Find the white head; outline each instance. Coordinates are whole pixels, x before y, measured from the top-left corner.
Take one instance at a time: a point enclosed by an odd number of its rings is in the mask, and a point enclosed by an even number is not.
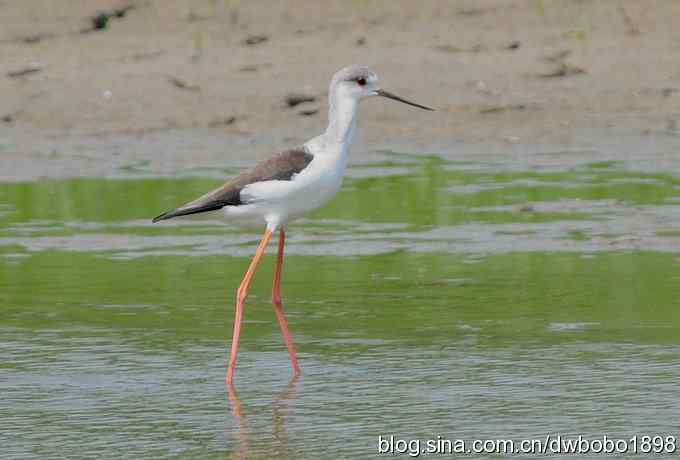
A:
[[[331,106],[336,105],[338,101],[345,99],[349,99],[357,102],[364,98],[374,96],[380,96],[388,98],[426,110],[434,110],[428,107],[408,101],[384,90],[380,87],[378,75],[366,66],[350,65],[337,72],[333,77],[330,85],[329,94],[329,102]]]

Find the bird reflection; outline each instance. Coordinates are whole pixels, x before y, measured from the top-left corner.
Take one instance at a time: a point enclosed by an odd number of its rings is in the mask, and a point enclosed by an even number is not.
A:
[[[273,405],[273,424],[274,436],[279,444],[281,454],[289,454],[289,446],[288,437],[286,429],[286,416],[290,413],[297,396],[299,374],[293,376],[287,385],[281,392]],[[290,455],[281,455],[287,457]]]
[[[288,437],[286,430],[286,417],[289,413],[292,405],[296,399],[299,383],[299,376],[295,375],[283,389],[272,405],[272,419],[273,435],[277,443],[276,450],[279,457],[286,457],[289,452]],[[233,384],[227,384],[228,398],[231,412],[235,421],[234,425],[236,429],[233,435],[237,447],[228,458],[233,459],[246,459],[250,450],[250,442],[252,438],[248,424],[247,417],[244,413],[242,405],[235,388]],[[261,440],[261,436],[256,438]]]
[[[238,397],[233,382],[227,385],[229,403],[235,422],[237,429],[234,435],[238,447],[229,458],[236,459],[244,459],[247,457],[248,451],[249,430],[246,419],[242,416],[242,410],[240,401]]]

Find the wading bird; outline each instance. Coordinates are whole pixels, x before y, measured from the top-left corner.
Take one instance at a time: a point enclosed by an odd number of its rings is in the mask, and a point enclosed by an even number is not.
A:
[[[163,213],[152,220],[156,222],[176,217],[220,210],[228,222],[239,224],[266,224],[266,230],[246,273],[237,291],[232,344],[226,379],[227,384],[232,385],[237,357],[244,305],[253,276],[274,233],[279,230],[278,250],[272,300],[285,343],[287,347],[295,375],[300,373],[296,353],[281,301],[280,289],[285,240],[284,227],[288,222],[320,207],[333,198],[340,188],[347,160],[349,147],[354,137],[358,104],[364,97],[381,96],[426,110],[432,109],[401,98],[380,88],[377,74],[365,66],[352,65],[342,69],[335,74],[330,82],[328,127],[324,133],[306,142],[300,147],[281,152],[239,175],[222,186],[176,209]]]

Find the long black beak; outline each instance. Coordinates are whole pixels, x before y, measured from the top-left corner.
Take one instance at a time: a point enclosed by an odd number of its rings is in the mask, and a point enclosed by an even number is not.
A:
[[[397,101],[416,107],[426,110],[430,111],[434,111],[434,109],[429,107],[412,102],[404,99],[382,89],[379,89],[374,92],[380,96]]]

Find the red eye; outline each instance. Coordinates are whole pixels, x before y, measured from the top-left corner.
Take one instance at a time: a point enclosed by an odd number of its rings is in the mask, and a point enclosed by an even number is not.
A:
[[[359,86],[365,86],[366,84],[366,79],[364,78],[360,78],[356,80],[356,81]]]

